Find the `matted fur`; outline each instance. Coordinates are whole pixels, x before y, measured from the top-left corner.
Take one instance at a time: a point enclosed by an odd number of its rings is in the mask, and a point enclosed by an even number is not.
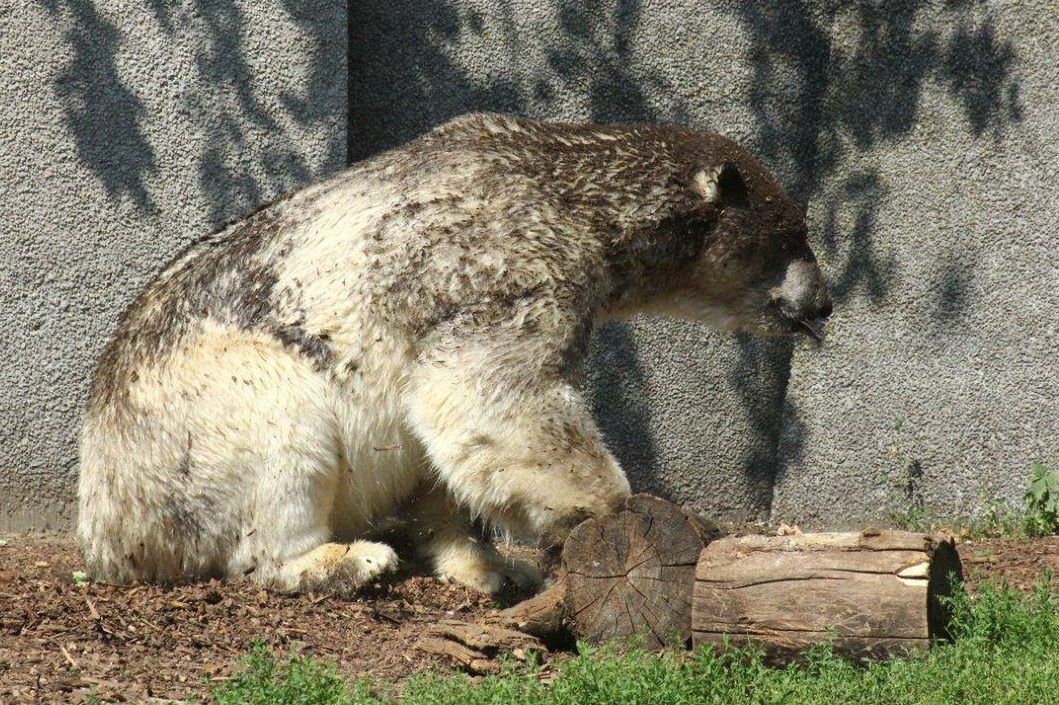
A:
[[[585,517],[608,512],[630,492],[625,475],[603,443],[577,386],[590,329],[603,318],[643,312],[685,316],[765,334],[797,332],[831,309],[806,239],[803,215],[759,164],[728,140],[675,127],[549,124],[494,115],[471,115],[287,197],[187,248],[132,303],[99,361],[82,432],[79,535],[92,576],[111,582],[247,575],[276,589],[354,589],[397,562],[390,547],[362,540],[374,521],[404,504],[418,524],[439,574],[488,591],[498,589],[506,577],[530,579],[529,570],[505,562],[470,530],[472,515],[521,535],[555,537]]]

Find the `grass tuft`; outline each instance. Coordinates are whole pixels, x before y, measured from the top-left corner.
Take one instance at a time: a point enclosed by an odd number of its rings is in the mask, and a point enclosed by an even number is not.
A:
[[[218,705],[356,705],[381,702],[372,699],[367,682],[359,682],[350,687],[331,664],[317,662],[307,657],[293,656],[280,665],[264,643],[258,642],[247,657],[244,669],[224,685],[213,691],[213,700]]]

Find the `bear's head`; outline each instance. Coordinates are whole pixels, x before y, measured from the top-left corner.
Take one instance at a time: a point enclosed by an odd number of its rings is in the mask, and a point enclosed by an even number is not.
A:
[[[824,320],[831,314],[832,302],[815,256],[809,245],[804,212],[780,187],[766,169],[735,144],[715,135],[700,136],[693,158],[682,175],[676,178],[682,196],[677,201],[677,214],[666,222],[680,241],[694,244],[679,271],[669,273],[664,293],[654,303],[669,314],[704,321],[721,330],[740,330],[764,336],[802,334],[821,340]]]

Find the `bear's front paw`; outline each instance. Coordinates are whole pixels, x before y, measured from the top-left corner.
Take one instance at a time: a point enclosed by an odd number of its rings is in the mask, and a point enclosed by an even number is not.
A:
[[[400,560],[393,548],[386,544],[373,542],[360,541],[350,545],[350,550],[342,564],[349,564],[349,573],[352,581],[358,581],[360,586],[383,574],[396,570]]]

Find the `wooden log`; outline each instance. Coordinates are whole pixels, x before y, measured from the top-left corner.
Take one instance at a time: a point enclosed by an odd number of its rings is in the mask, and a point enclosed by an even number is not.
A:
[[[571,532],[562,552],[562,567],[565,574],[564,621],[576,638],[596,642],[636,638],[647,648],[657,648],[674,643],[686,643],[691,635],[691,608],[695,566],[700,553],[710,537],[710,528],[699,519],[671,503],[653,496],[640,494],[629,498],[623,510],[614,515],[592,519],[582,523]]]
[[[852,656],[882,658],[891,654],[926,649],[936,640],[948,638],[949,611],[944,601],[962,577],[961,563],[953,542],[909,532],[868,530],[860,533],[830,533],[777,536],[728,537],[711,543],[703,550],[696,568],[692,622],[694,644],[757,644],[773,658],[786,659],[812,645],[830,641],[837,650]]]

